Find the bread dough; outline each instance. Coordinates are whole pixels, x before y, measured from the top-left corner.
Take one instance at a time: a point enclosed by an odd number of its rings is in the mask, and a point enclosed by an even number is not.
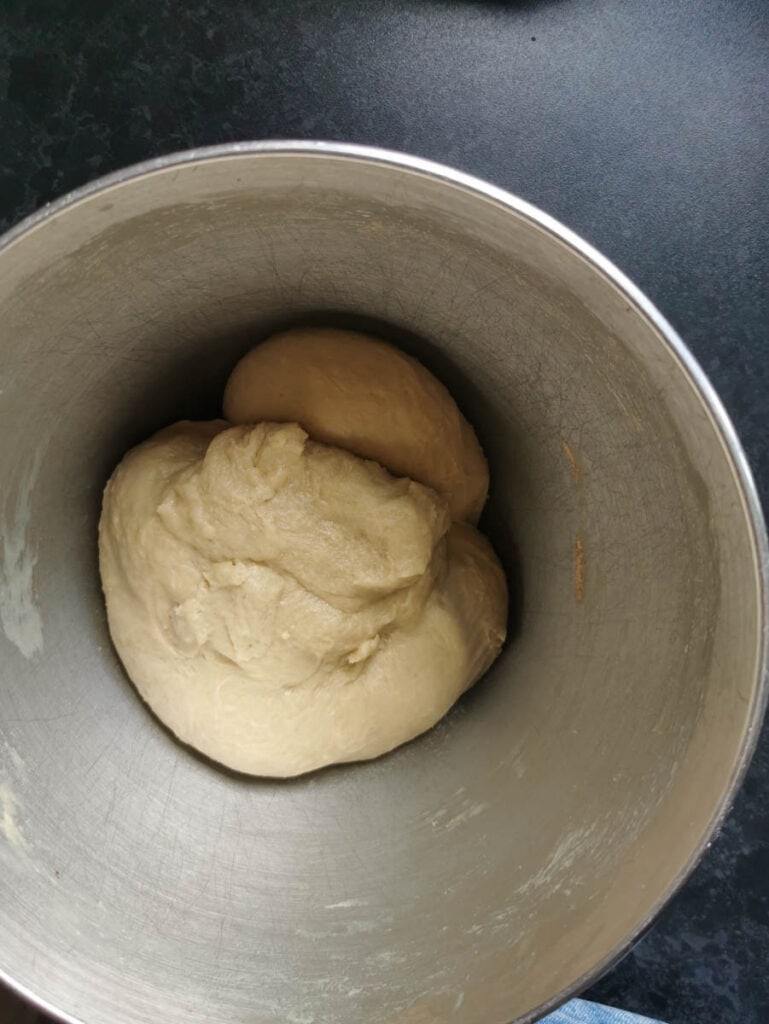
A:
[[[256,347],[233,370],[223,399],[226,421],[175,424],[127,454],[106,487],[100,524],[100,565],[112,639],[132,681],[159,717],[181,739],[230,768],[257,775],[293,776],[328,764],[376,757],[431,727],[496,658],[505,637],[507,590],[503,573],[489,544],[474,528],[488,491],[488,469],[477,439],[445,388],[416,361],[382,342],[347,331],[308,329],[285,332]]]
[[[224,415],[231,423],[298,422],[314,440],[338,446],[367,459],[373,459],[395,474],[423,483],[447,498],[453,520],[477,522],[486,499],[489,481],[487,462],[474,432],[445,387],[416,360],[386,343],[355,332],[331,329],[303,328],[279,334],[257,346],[237,364],[225,388]]]
[[[234,426],[218,422],[175,424],[128,453],[106,486],[99,532],[101,572],[113,642],[134,684],[162,721],[182,740],[234,770],[260,775],[291,776],[332,763],[376,757],[431,727],[495,659],[505,636],[507,596],[504,576],[490,545],[471,525],[453,523],[446,500],[418,482],[395,477],[375,463],[311,440],[297,424]],[[473,451],[467,427],[436,387],[432,409],[443,406],[454,439],[463,438],[462,452]],[[412,395],[423,394],[421,369],[407,360],[402,378],[414,381]],[[240,388],[230,385],[226,411],[245,416]],[[294,369],[304,397],[315,395],[312,374]],[[480,470],[474,475],[473,500],[459,503],[468,510],[480,508]],[[351,404],[361,408],[346,379],[340,386]],[[244,380],[248,362],[233,378]],[[349,422],[340,416],[331,432]],[[338,408],[331,402],[318,416]]]

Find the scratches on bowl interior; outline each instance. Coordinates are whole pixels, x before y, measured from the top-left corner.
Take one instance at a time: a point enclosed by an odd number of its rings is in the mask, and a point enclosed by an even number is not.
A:
[[[584,502],[583,489],[584,475],[581,462],[575,450],[563,436],[560,440],[562,450],[567,460],[569,467],[577,492],[577,499],[576,504],[578,525],[575,535],[573,550],[574,580],[574,595],[576,604],[580,604],[584,601],[585,593],[586,566],[584,532]]]

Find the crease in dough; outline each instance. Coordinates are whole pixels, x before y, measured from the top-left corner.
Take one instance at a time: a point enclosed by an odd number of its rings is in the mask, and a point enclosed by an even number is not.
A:
[[[409,478],[432,488],[447,500],[452,519],[476,524],[486,500],[489,484],[488,464],[474,431],[443,384],[418,361],[388,343],[353,331],[327,328],[297,328],[275,335],[255,347],[238,362],[227,383],[223,401],[224,416],[232,423],[293,422],[300,424],[313,439],[377,462],[397,476]]]

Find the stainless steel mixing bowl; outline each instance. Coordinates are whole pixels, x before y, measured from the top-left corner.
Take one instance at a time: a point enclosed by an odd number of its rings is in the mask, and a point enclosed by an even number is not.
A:
[[[155,161],[99,181],[32,217],[7,236],[0,257],[0,485],[2,489],[1,658],[0,967],[11,983],[68,1019],[95,1024],[489,1024],[532,1020],[604,970],[645,926],[690,870],[726,811],[757,735],[764,697],[767,544],[756,497],[735,435],[701,370],[650,303],[599,254],[531,206],[471,178],[416,159],[351,146],[279,143],[207,149]],[[215,416],[226,374],[243,351],[277,326],[304,320],[362,325],[399,341],[445,380],[476,427],[491,461],[493,486],[486,524],[510,572],[517,599],[508,647],[486,679],[431,733],[381,760],[283,783],[233,776],[180,747],[141,705],[110,647],[97,572],[95,531],[102,485],[126,448],[174,418]]]

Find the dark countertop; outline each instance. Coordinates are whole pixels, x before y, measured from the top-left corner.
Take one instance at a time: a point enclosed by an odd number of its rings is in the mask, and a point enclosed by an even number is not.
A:
[[[679,330],[717,386],[747,447],[764,501],[769,495],[769,286],[769,5],[759,0],[267,0],[1,0],[0,10],[0,227],[8,226],[41,204],[94,177],[146,157],[202,144],[262,137],[311,137],[379,144],[447,162],[512,190],[561,219],[608,255],[639,284]],[[769,1017],[769,738],[767,732],[728,823],[696,873],[633,952],[590,991],[587,996],[677,1024],[766,1024]]]

